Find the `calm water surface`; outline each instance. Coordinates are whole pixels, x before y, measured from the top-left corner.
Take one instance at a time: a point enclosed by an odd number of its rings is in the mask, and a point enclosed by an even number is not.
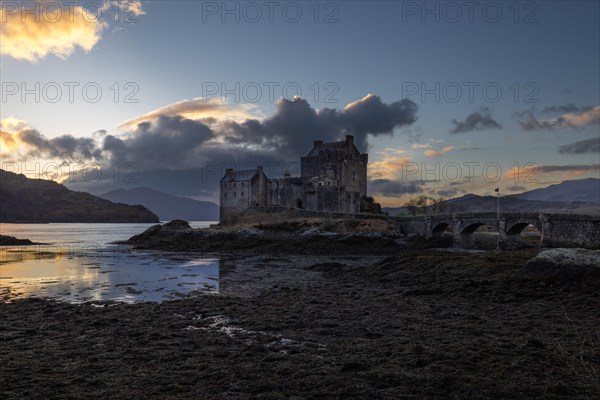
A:
[[[124,302],[157,301],[203,292],[212,293],[218,292],[219,278],[219,260],[191,254],[175,254],[147,251],[132,251],[128,246],[111,244],[112,242],[124,240],[143,231],[154,224],[99,224],[57,223],[53,224],[0,224],[0,234],[29,239],[44,245],[0,247],[0,302],[25,297],[49,297],[71,302],[115,300]],[[191,226],[195,228],[206,227],[215,221],[192,221]]]

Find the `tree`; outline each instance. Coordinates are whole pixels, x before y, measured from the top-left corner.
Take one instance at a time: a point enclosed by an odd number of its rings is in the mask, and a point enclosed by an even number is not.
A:
[[[431,198],[431,207],[433,214],[445,214],[447,210],[446,198],[442,197],[437,197],[439,198]]]
[[[418,207],[420,207],[423,214],[427,215],[427,208],[429,204],[430,198],[425,195],[421,195],[417,198],[416,203]]]
[[[360,200],[360,212],[363,212],[377,214],[381,214],[381,206],[379,203],[375,202],[374,198],[370,196],[363,196]]]
[[[415,198],[410,198],[405,205],[411,215],[416,216],[418,212],[417,199]]]
[[[425,195],[421,195],[417,197],[409,199],[404,206],[408,209],[409,213],[415,216],[419,214],[427,215],[430,214],[442,214],[446,212],[447,208],[445,203],[446,199],[442,197],[437,198],[429,197]]]

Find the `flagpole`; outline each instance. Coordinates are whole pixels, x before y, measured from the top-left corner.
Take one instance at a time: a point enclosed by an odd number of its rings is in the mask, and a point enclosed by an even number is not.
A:
[[[497,244],[496,249],[499,250],[500,246],[499,247],[500,241],[500,212],[499,201],[500,193],[500,189],[499,186],[496,190],[497,194],[497,225],[498,229]]]
[[[499,201],[500,191],[498,187],[497,190],[497,215],[498,223],[500,218],[500,212]]]

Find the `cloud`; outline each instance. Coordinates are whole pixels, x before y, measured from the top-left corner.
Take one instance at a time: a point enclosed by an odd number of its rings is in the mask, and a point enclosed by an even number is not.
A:
[[[575,154],[596,153],[600,153],[600,137],[596,137],[598,138],[594,138],[577,142],[559,147],[559,152],[565,154]]]
[[[133,164],[141,176],[157,185],[157,179],[148,174],[153,170],[156,176],[169,177],[170,182],[162,182],[156,189],[177,183],[188,185],[190,180],[178,181],[176,173],[168,174],[163,171],[190,170],[208,166],[224,173],[224,166],[236,168],[251,168],[257,165],[277,165],[277,174],[283,174],[284,167],[299,174],[298,159],[310,150],[314,139],[329,141],[343,139],[345,134],[354,134],[357,147],[367,148],[367,137],[385,134],[392,135],[395,128],[411,124],[416,118],[416,105],[409,101],[401,101],[389,104],[384,103],[376,96],[370,95],[347,106],[344,110],[328,109],[314,110],[305,99],[279,100],[275,114],[263,120],[251,118],[241,122],[220,118],[231,110],[219,115],[222,106],[209,103],[208,108],[199,109],[198,99],[182,101],[133,119],[125,126],[133,126],[122,134],[113,134],[100,130],[84,138],[75,138],[69,135],[49,139],[22,121],[15,120],[7,121],[5,125],[20,126],[18,134],[3,135],[2,140],[9,142],[15,138],[23,156],[65,160],[76,159],[91,159],[105,166]],[[219,177],[205,182],[197,175],[196,187],[185,189],[202,196],[208,190],[217,191]],[[391,153],[395,160],[387,159],[388,165],[380,164],[380,172],[392,174],[393,162],[410,161],[401,155],[405,151],[397,150]],[[86,190],[86,182],[77,182],[77,189]],[[88,183],[91,191],[100,186],[98,182]],[[202,118],[192,119],[178,114],[188,115]],[[109,190],[110,182],[106,181],[103,187]]]
[[[510,192],[523,192],[527,190],[527,187],[518,185],[514,185],[512,186],[506,187],[506,190]]]
[[[369,182],[369,192],[380,195],[386,196],[395,196],[405,194],[412,194],[420,192],[422,188],[418,182],[412,181],[408,182],[404,182],[399,180],[381,179],[376,179]]]
[[[487,146],[483,147],[464,147],[457,150],[461,151],[476,151],[493,149],[495,147],[491,146]]]
[[[111,162],[133,162],[144,168],[183,168],[195,165],[203,160],[202,147],[206,142],[214,136],[214,132],[204,123],[179,116],[172,116],[162,115],[154,122],[141,122],[135,130],[130,132],[125,137],[119,137],[112,135],[105,135],[102,149]]]
[[[190,100],[182,100],[154,110],[142,115],[126,121],[121,124],[119,128],[126,130],[136,129],[137,125],[143,122],[153,122],[157,120],[162,116],[180,116],[188,119],[201,120],[208,125],[212,125],[219,121],[224,120],[242,121],[262,116],[257,107],[249,104],[233,105],[228,104],[217,98],[209,99],[195,98]]]
[[[349,104],[341,111],[334,109],[326,108],[317,110],[311,107],[305,99],[298,97],[290,100],[282,98],[276,103],[276,111],[273,116],[262,121],[254,119],[247,120],[242,123],[230,122],[223,124],[226,142],[233,143],[242,143],[285,152],[289,154],[302,154],[309,150],[313,139],[328,141],[340,140],[347,134],[354,135],[355,144],[362,151],[367,149],[367,136],[392,135],[395,128],[408,126],[415,122],[417,117],[417,107],[415,103],[409,100],[403,100],[388,104],[383,103],[378,96],[370,94],[362,99]]]
[[[39,131],[28,126],[25,121],[12,118],[8,118],[0,121],[1,142],[8,147],[11,151],[16,151],[22,158],[27,159],[32,157],[39,158],[64,160],[98,160],[102,159],[102,153],[95,140],[92,138],[83,137],[77,138],[71,135],[64,135],[49,139],[42,135]],[[12,154],[7,157],[12,159]]]
[[[414,149],[427,149],[432,148],[434,144],[441,143],[443,142],[443,139],[436,139],[430,138],[427,143],[414,143],[410,146]]]
[[[437,150],[429,149],[424,151],[424,155],[427,157],[440,157],[445,154],[455,149],[455,146],[446,146],[439,150]]]
[[[525,121],[518,121],[522,129],[526,131],[554,130],[561,129],[574,129],[592,125],[600,125],[600,105],[593,108],[579,113],[568,113],[552,119],[538,119],[533,112],[526,112],[527,118]]]
[[[97,16],[111,7],[117,7],[138,15],[143,14],[140,1],[131,1],[121,0],[103,3],[98,12],[93,8],[87,9],[74,2],[68,3],[38,1],[31,3],[6,3],[0,10],[0,19],[2,23],[0,29],[2,40],[0,48],[0,54],[9,56],[18,60],[23,60],[35,63],[51,53],[66,60],[78,47],[88,53],[100,40],[104,29],[108,27],[108,23]],[[24,11],[33,9],[36,11],[35,15]],[[115,14],[107,11],[106,15]]]
[[[595,107],[589,106],[578,106],[572,103],[569,103],[564,105],[555,105],[546,107],[541,110],[542,115],[543,114],[566,113],[580,113],[588,111],[593,109]]]
[[[600,164],[593,164],[589,165],[553,165],[535,166],[535,173],[543,173],[547,174],[560,173],[568,173],[572,176],[577,176],[588,173],[594,173],[600,171]]]
[[[376,161],[370,161],[368,165],[368,174],[371,179],[394,179],[399,174],[403,173],[404,170],[408,163],[412,163],[412,159],[410,156],[406,156],[404,150],[396,149],[386,149],[379,153],[380,160]]]
[[[451,120],[455,127],[450,130],[451,134],[465,133],[474,131],[478,131],[490,129],[499,129],[503,127],[500,124],[492,118],[488,109],[484,107],[481,110],[481,112],[475,112],[468,115],[464,121]]]
[[[114,0],[110,1],[105,1],[98,10],[103,13],[110,12],[111,9],[116,10],[121,10],[129,13],[134,16],[144,15],[145,13],[142,8],[141,1],[137,0]],[[128,15],[122,18],[131,17]],[[118,13],[115,15],[118,17]]]
[[[450,189],[452,188],[449,188],[445,189],[440,189],[436,191],[437,195],[440,196],[447,198],[451,198],[455,197],[459,194],[464,194],[467,192],[466,191],[462,189],[456,188]]]
[[[372,94],[369,94],[363,98],[347,105],[340,117],[344,128],[347,132],[363,138],[368,134],[374,135],[383,134],[391,134],[394,128],[404,126],[410,125],[416,121],[417,107],[415,103],[409,100],[403,100],[388,104],[383,103],[380,97]]]
[[[579,106],[572,103],[568,103],[563,105],[553,105],[545,107],[537,112],[536,106],[527,110],[517,111],[513,112],[513,116],[518,118],[538,113],[544,115],[560,114],[571,113],[582,113],[593,109],[593,106]]]

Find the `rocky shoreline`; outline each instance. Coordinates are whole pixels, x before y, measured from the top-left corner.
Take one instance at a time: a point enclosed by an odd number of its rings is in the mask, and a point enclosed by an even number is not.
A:
[[[355,227],[341,231],[329,225],[330,230],[321,229],[313,224],[285,223],[244,227],[217,227],[193,229],[184,221],[176,220],[165,224],[152,226],[142,233],[120,243],[130,245],[136,249],[145,249],[180,252],[213,253],[241,255],[279,254],[292,255],[327,255],[331,256],[352,255],[388,255],[395,254],[400,246],[414,248],[448,247],[451,242],[442,239],[425,242],[416,238],[407,238],[395,231],[386,231],[382,233],[376,229],[359,230]],[[343,221],[337,223],[344,225]]]
[[[391,235],[373,236],[367,232],[348,234],[298,231],[248,230],[242,233],[220,228],[197,231],[178,221],[152,228],[127,242],[134,247],[229,254],[220,264],[219,295],[193,295],[181,300],[126,305],[108,302],[76,305],[36,299],[16,300],[10,304],[0,303],[0,393],[3,399],[32,398],[65,398],[254,399],[375,399],[432,398],[513,399],[517,398],[588,399],[600,397],[600,299],[597,295],[600,279],[593,274],[581,279],[560,278],[547,280],[526,271],[525,265],[541,252],[537,249],[501,252],[417,248],[419,242]],[[591,253],[593,269],[597,253]]]
[[[410,249],[389,257],[320,258],[316,259],[263,256],[249,264],[231,259],[221,267],[220,294],[159,303],[77,305],[32,299],[0,305],[0,358],[0,390],[3,399],[43,398],[280,399],[366,399],[437,398],[512,399],[517,398],[586,399],[599,397],[600,343],[598,332],[600,301],[597,295],[598,281],[547,285],[523,273],[522,266],[533,255],[532,251],[498,254]]]

